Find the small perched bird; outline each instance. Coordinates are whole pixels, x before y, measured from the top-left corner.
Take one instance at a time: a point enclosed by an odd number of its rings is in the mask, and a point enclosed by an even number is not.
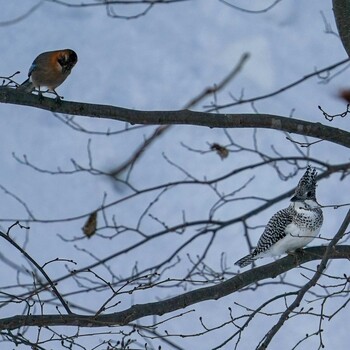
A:
[[[269,256],[277,256],[286,253],[292,252],[305,246],[312,241],[319,232],[323,222],[323,214],[321,209],[316,200],[316,169],[308,166],[306,171],[300,180],[288,208],[282,209],[272,216],[252,253],[237,261],[235,264],[241,267],[245,267],[257,259]]]
[[[55,90],[58,86],[62,84],[71,72],[72,68],[74,67],[78,60],[77,54],[72,49],[65,49],[53,51],[45,52],[36,57],[31,66],[28,73],[28,79],[19,86],[19,88],[27,92],[32,92],[36,87],[41,95],[40,88],[44,86],[48,88],[48,90],[54,92],[59,99],[60,97]]]

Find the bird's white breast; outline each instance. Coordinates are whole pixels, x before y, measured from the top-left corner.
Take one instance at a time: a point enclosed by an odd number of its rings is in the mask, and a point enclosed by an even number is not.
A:
[[[278,241],[274,244],[266,251],[260,255],[261,257],[266,256],[276,256],[295,251],[297,249],[302,248],[311,242],[318,234],[322,225],[313,225],[313,223],[317,222],[318,215],[316,211],[311,210],[307,210],[304,203],[296,202],[294,204],[294,208],[297,214],[293,219],[292,223],[288,224],[285,229],[286,236]],[[314,203],[306,203],[311,207],[317,207],[312,205]]]
[[[307,228],[301,228],[293,222],[286,227],[286,236],[277,242],[266,252],[266,256],[276,256],[281,255],[287,252],[291,252],[303,247],[310,243],[317,235],[320,231],[320,227],[315,230],[311,230]]]

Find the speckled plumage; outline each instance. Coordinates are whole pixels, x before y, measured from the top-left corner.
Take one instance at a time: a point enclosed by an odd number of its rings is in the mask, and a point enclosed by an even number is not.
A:
[[[268,256],[275,256],[290,252],[303,247],[310,243],[319,232],[323,222],[323,216],[322,211],[316,200],[316,169],[309,166],[300,180],[293,196],[289,207],[281,210],[272,216],[268,223],[253,252],[239,260],[235,264],[241,267],[245,267],[251,263],[256,259]]]

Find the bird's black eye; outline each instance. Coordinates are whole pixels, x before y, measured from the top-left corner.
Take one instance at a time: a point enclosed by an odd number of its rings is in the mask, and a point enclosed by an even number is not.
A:
[[[64,66],[67,62],[67,60],[65,56],[63,56],[59,58],[58,57],[58,61],[61,66]]]
[[[307,197],[311,197],[312,196],[312,192],[310,191],[309,191],[306,193]]]

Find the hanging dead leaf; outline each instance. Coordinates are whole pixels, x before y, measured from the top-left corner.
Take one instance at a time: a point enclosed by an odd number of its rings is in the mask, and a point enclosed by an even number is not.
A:
[[[89,238],[95,234],[97,225],[97,211],[96,211],[92,213],[91,213],[85,224],[82,229],[85,235]]]
[[[228,157],[229,153],[228,149],[226,147],[222,146],[221,145],[217,143],[213,143],[210,148],[215,151],[219,155],[222,160]]]

